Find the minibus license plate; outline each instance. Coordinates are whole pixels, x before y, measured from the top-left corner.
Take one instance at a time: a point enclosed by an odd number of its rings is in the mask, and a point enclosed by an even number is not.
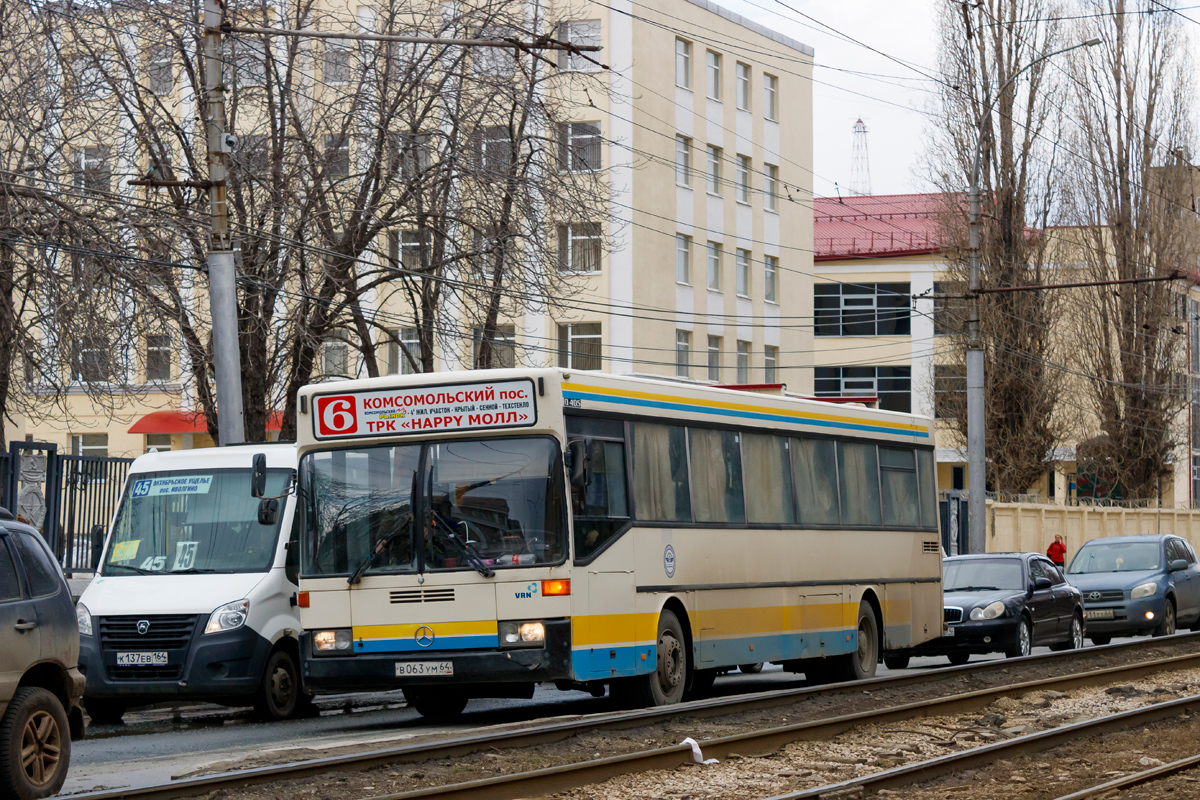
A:
[[[1114,609],[1097,609],[1095,610],[1088,610],[1085,616],[1089,619],[1114,619]]]
[[[164,651],[158,651],[154,652],[117,652],[117,666],[164,666],[168,664],[168,653]]]
[[[453,661],[417,661],[415,662],[395,662],[395,677],[416,676],[454,676]]]

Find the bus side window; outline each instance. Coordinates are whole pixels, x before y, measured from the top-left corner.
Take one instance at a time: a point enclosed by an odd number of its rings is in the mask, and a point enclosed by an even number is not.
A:
[[[879,464],[876,445],[863,443],[838,441],[837,445],[839,482],[843,524],[850,527],[863,526],[877,527],[881,525],[880,486]]]
[[[576,559],[586,559],[614,537],[626,524],[629,518],[625,464],[624,442],[589,439],[586,446],[589,466],[589,480],[585,487],[572,487],[572,508],[574,521],[575,555]]]

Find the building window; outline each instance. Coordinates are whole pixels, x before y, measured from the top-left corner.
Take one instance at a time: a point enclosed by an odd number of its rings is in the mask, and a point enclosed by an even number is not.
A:
[[[778,168],[776,165],[764,165],[763,180],[763,200],[764,210],[769,211],[776,211],[778,203]]]
[[[691,58],[692,46],[690,42],[680,39],[675,39],[675,82],[678,87],[691,90]]]
[[[690,138],[676,135],[676,185],[691,187],[691,155],[692,143]]]
[[[777,302],[778,260],[776,256],[764,255],[764,299],[768,302]]]
[[[388,345],[388,374],[398,374],[407,375],[421,372],[422,360],[422,353],[419,335],[416,326],[391,330]]]
[[[157,176],[164,178],[169,174],[173,159],[173,154],[169,143],[161,142],[151,142],[148,146],[148,166],[155,170]]]
[[[559,324],[558,329],[558,366],[562,368],[585,370],[597,370],[602,369],[601,323],[576,323],[574,324]]]
[[[513,165],[513,153],[512,140],[508,127],[498,126],[484,128],[480,130],[477,139],[478,148],[477,153],[478,162],[484,170],[491,170],[499,172],[508,172]]]
[[[1188,313],[1190,348],[1190,364],[1192,373],[1200,373],[1200,302],[1193,300],[1188,300]],[[1198,199],[1198,208],[1200,208],[1200,199]],[[936,293],[939,284],[935,284]],[[936,318],[936,300],[935,302],[935,320]]]
[[[174,76],[173,49],[169,48],[156,48],[151,51],[149,56],[147,74],[149,90],[157,96],[163,96],[170,95],[174,88]]]
[[[325,39],[323,62],[323,75],[326,83],[335,84],[341,84],[348,83],[351,78],[351,48],[347,43],[334,39]]]
[[[106,146],[85,147],[78,151],[77,157],[78,161],[76,177],[76,187],[105,192],[109,191],[111,181],[110,148]]]
[[[721,85],[722,59],[721,55],[710,50],[706,52],[707,97],[717,101],[721,101]]]
[[[75,456],[102,457],[108,457],[108,436],[105,432],[97,434],[77,434],[71,436],[71,454]]]
[[[322,349],[322,377],[349,377],[348,367],[349,357],[349,347],[348,343],[339,339],[327,339],[324,343]]]
[[[564,22],[559,25],[559,39],[577,46],[586,47],[601,45],[601,22],[596,20]],[[574,71],[592,71],[600,69],[594,60],[595,54],[582,54],[559,51],[558,58],[558,68]]]
[[[749,157],[741,155],[736,156],[736,198],[738,202],[745,203],[749,203],[750,199],[750,185],[751,161]]]
[[[946,420],[956,419],[958,414],[966,408],[966,373],[964,364],[934,364],[934,414],[936,418]]]
[[[595,273],[600,271],[601,239],[600,225],[596,223],[572,223],[558,226],[558,251],[559,271],[566,273]]]
[[[935,336],[955,335],[964,332],[967,310],[965,298],[961,297],[965,292],[966,284],[962,282],[934,282],[934,296],[933,327]],[[957,297],[946,297],[942,295],[960,295]]]
[[[676,335],[676,376],[685,378],[689,377],[690,369],[691,334],[689,331],[677,330]]]
[[[145,434],[145,451],[148,452],[152,449],[158,452],[170,452],[172,449],[172,439],[171,434]]]
[[[737,341],[737,382],[742,385],[749,384],[750,378],[751,342]]]
[[[77,382],[92,383],[101,383],[109,381],[112,376],[112,369],[110,348],[108,340],[101,336],[86,336],[81,339],[75,348],[72,366],[72,380]]]
[[[768,384],[778,383],[778,356],[779,348],[776,346],[764,346],[764,382]]]
[[[432,153],[429,134],[418,132],[389,132],[388,149],[389,168],[409,180],[413,180],[428,171],[432,162]]]
[[[491,351],[491,359],[490,368],[513,368],[516,364],[516,355],[515,325],[498,325],[493,331],[490,339]],[[475,328],[473,332],[473,351],[472,362],[479,368],[483,368],[479,361],[481,344],[483,339],[483,328]]]
[[[707,285],[710,290],[721,291],[721,273],[722,245],[712,242],[708,242],[707,247]]]
[[[909,413],[911,409],[911,367],[840,366],[840,367],[815,367],[815,392],[816,396],[845,397],[856,397],[875,396],[881,409]]]
[[[881,283],[877,284],[821,284],[814,286],[816,336],[910,336],[910,312],[911,300],[909,283]]]
[[[690,285],[690,262],[691,246],[692,242],[691,237],[680,234],[676,235],[676,253],[677,283]]]
[[[601,166],[601,136],[599,122],[574,122],[561,124],[559,128],[559,162],[562,170],[580,172],[599,170]]]
[[[243,38],[233,39],[235,46],[234,62],[236,66],[237,85],[244,87],[261,86],[266,85],[266,47],[263,41]]]
[[[146,339],[146,347],[145,366],[147,382],[158,382],[169,381],[171,377],[172,357],[171,340],[169,335],[148,335]]]
[[[707,337],[707,376],[709,381],[714,382],[720,382],[721,378],[720,374],[721,362],[722,338],[711,335]]]
[[[427,257],[432,246],[432,238],[430,234],[423,236],[419,231],[392,231],[388,233],[389,262],[393,268],[399,267],[405,270],[411,271],[421,269],[423,264],[423,251]]]
[[[741,63],[737,63],[736,68],[736,105],[739,110],[750,111],[751,84],[751,69],[749,65]]]
[[[774,76],[767,74],[763,74],[763,111],[765,119],[773,121],[778,121],[777,90],[778,79]]]
[[[350,149],[349,136],[345,134],[327,134],[325,138],[325,155],[327,167],[327,176],[333,178],[343,178],[348,176],[350,172]]]
[[[721,174],[722,152],[721,148],[709,145],[707,147],[707,164],[706,175],[707,189],[708,193],[718,195],[721,193]]]
[[[71,63],[71,76],[74,92],[82,98],[91,98],[106,96],[110,93],[110,85],[105,81],[104,71],[101,65],[103,58],[99,63],[91,56],[84,55],[73,59]]]
[[[739,296],[748,297],[750,293],[751,255],[750,251],[738,248],[735,256],[736,264],[736,292]]]

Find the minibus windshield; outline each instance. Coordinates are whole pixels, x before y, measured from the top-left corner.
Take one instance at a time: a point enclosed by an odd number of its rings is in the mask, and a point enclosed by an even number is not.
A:
[[[279,520],[271,525],[260,525],[257,515],[259,500],[250,494],[251,471],[247,469],[141,473],[132,475],[119,509],[108,548],[102,561],[102,575],[171,574],[262,572],[271,568],[278,536]],[[288,486],[289,470],[268,470],[265,495],[280,496]]]

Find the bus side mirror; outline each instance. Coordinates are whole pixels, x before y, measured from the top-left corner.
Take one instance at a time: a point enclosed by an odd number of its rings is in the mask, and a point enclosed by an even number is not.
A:
[[[262,498],[265,493],[266,483],[266,457],[264,453],[258,453],[253,456],[252,462],[251,491],[252,497],[258,498]]]
[[[589,477],[587,450],[587,442],[583,440],[571,440],[567,446],[567,459],[571,486],[581,488],[587,485]]]
[[[262,498],[260,501],[257,514],[258,524],[266,526],[271,526],[275,525],[278,519],[279,503],[278,499],[274,498]]]
[[[298,585],[299,542],[293,540],[286,543],[285,548],[285,576],[288,581],[294,585]]]

